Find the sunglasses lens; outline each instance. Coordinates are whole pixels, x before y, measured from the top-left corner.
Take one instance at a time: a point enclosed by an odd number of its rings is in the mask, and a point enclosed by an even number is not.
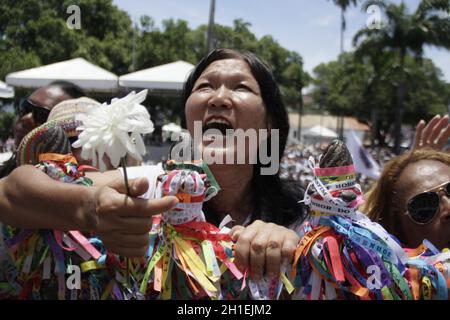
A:
[[[433,220],[434,216],[435,216],[439,209],[439,195],[434,192],[423,193],[418,195],[411,199],[408,205],[408,211],[411,217],[415,222],[423,224],[428,223]]]
[[[75,143],[78,139],[78,137],[76,136],[72,137],[69,137],[68,139],[70,143],[71,146],[74,142]]]
[[[40,107],[38,107],[33,109],[33,117],[35,121],[39,124],[42,124],[46,122],[49,114],[50,112],[50,110]]]
[[[449,195],[450,197],[450,181],[446,186],[445,190],[446,190],[447,195]]]
[[[20,117],[22,117],[31,112],[32,112],[33,108],[33,106],[27,101],[29,100],[23,100],[19,107],[19,113]]]

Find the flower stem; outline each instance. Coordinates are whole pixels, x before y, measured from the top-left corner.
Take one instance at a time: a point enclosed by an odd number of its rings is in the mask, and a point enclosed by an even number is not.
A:
[[[130,196],[130,191],[128,181],[127,171],[126,166],[126,156],[121,159],[121,165],[123,169],[124,179],[125,186],[126,190],[127,196]]]
[[[131,196],[129,187],[126,163],[126,154],[125,156],[121,158],[121,165],[123,170],[125,189],[126,187],[126,192],[127,196]],[[129,258],[125,258],[126,268],[126,282],[128,287],[130,287],[130,269]]]

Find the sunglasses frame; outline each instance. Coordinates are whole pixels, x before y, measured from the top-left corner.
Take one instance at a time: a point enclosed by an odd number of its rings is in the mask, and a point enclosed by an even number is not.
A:
[[[32,113],[33,117],[33,118],[38,125],[42,124],[46,122],[50,113],[50,109],[47,108],[36,104],[27,98],[22,100],[19,106],[19,111],[18,113],[20,117],[22,117],[28,113]]]
[[[409,210],[408,208],[406,212],[405,211],[405,215],[408,215],[411,220],[416,224],[421,225],[427,225],[431,223],[438,215],[440,211],[441,200],[441,196],[440,194],[442,190],[448,198],[450,196],[450,192],[448,189],[450,185],[450,181],[444,183],[432,188],[422,192],[412,197],[407,203],[407,208],[411,205],[412,201],[417,197],[427,193],[433,193],[437,195],[438,197],[438,205],[433,216],[429,221],[425,222],[419,222],[415,220]]]

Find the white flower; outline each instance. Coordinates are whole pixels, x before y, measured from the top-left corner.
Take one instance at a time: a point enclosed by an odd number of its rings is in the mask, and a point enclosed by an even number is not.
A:
[[[98,158],[99,166],[101,171],[105,171],[106,167],[103,161],[104,153],[109,157],[113,166],[118,167],[121,160],[127,153],[136,159],[142,160],[141,156],[145,154],[145,146],[141,135],[150,133],[155,129],[146,108],[140,104],[144,101],[147,95],[147,90],[143,90],[137,94],[133,91],[125,97],[120,99],[113,99],[110,105],[104,104],[97,108],[92,109],[88,113],[77,116],[77,120],[82,121],[82,125],[76,129],[82,131],[79,135],[78,139],[72,146],[75,148],[82,147],[81,157],[84,159],[91,159],[96,167]]]

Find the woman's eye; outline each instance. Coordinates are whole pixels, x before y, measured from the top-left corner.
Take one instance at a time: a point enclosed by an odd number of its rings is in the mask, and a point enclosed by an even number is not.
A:
[[[197,90],[198,89],[210,88],[211,86],[210,84],[205,82],[206,83],[202,83],[197,86]]]
[[[238,85],[236,89],[238,90],[245,91],[252,91],[249,87],[243,84],[239,84],[241,85]]]

